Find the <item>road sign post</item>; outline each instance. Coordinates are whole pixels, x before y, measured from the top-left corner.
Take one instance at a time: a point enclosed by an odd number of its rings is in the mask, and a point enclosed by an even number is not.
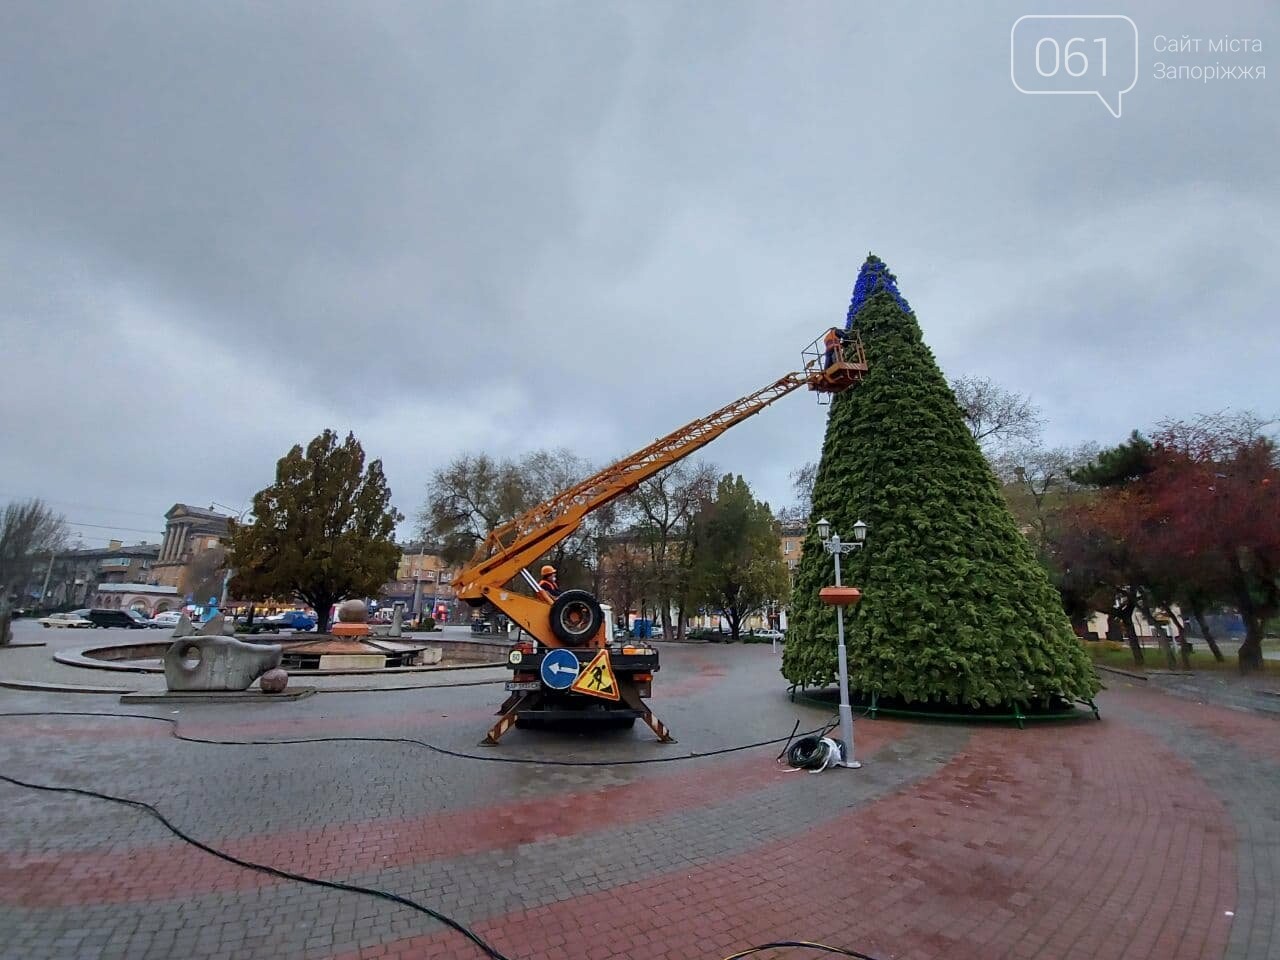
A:
[[[564,648],[556,648],[551,650],[544,656],[540,668],[541,681],[548,687],[555,690],[568,690],[577,678],[581,669],[581,664],[573,652]]]

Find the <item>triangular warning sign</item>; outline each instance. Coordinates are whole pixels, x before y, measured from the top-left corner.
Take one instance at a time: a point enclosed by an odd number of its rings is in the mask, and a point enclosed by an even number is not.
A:
[[[613,701],[620,700],[617,681],[612,669],[608,648],[602,648],[580,673],[570,688],[572,691]]]

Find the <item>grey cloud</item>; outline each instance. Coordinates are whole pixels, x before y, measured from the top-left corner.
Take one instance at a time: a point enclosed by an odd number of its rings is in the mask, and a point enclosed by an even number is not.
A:
[[[2,465],[20,491],[71,499],[90,482],[104,505],[160,511],[177,498],[241,503],[269,478],[276,456],[326,425],[354,429],[385,462],[401,508],[412,513],[428,469],[459,450],[565,445],[596,461],[623,453],[778,376],[823,326],[842,320],[858,265],[869,248],[890,262],[948,374],[983,374],[1036,396],[1060,441],[1115,439],[1159,416],[1227,406],[1275,408],[1268,316],[1277,297],[1276,80],[1224,86],[1161,84],[1148,77],[1154,32],[1280,37],[1275,7],[1146,2],[1124,7],[1144,36],[1141,77],[1118,122],[1091,98],[1023,97],[1008,82],[1008,29],[1025,6],[716,3],[6,4],[0,16],[0,333],[19,365],[0,387],[6,438]],[[817,453],[824,415],[807,396],[789,398],[707,448],[708,457],[748,476],[773,503],[788,500],[787,471]]]

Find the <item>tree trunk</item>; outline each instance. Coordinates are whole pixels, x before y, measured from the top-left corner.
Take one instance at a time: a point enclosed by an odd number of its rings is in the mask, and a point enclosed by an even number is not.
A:
[[[1192,670],[1190,655],[1191,651],[1191,644],[1186,638],[1185,622],[1175,615],[1170,605],[1166,604],[1163,609],[1166,614],[1174,624],[1177,632],[1178,646],[1182,668],[1188,672]]]
[[[1196,604],[1192,606],[1192,611],[1206,644],[1217,662],[1221,663],[1225,662],[1225,658],[1214,638],[1200,606]]]
[[[739,639],[741,622],[741,615],[737,610],[730,608],[724,612],[730,628],[730,642],[736,643]]]
[[[1144,593],[1140,595],[1140,608],[1145,620],[1149,623],[1156,636],[1158,647],[1165,657],[1168,669],[1172,671],[1177,670],[1177,661],[1168,634],[1162,625],[1158,624]]]
[[[625,632],[629,633],[630,629],[629,612],[631,608],[633,599],[629,586],[622,594],[621,612],[622,625]]]
[[[1264,667],[1261,643],[1264,631],[1263,618],[1255,614],[1245,616],[1246,630],[1246,637],[1239,649],[1238,656],[1238,668],[1242,674],[1260,672]]]
[[[316,633],[327,633],[330,625],[330,613],[336,600],[332,597],[318,596],[314,598],[306,598],[315,610],[317,619]]]
[[[683,641],[685,637],[685,606],[682,600],[677,609],[676,640]]]
[[[1123,612],[1120,617],[1125,629],[1125,633],[1136,665],[1140,666],[1144,665],[1144,653],[1133,620],[1133,611],[1130,609]]]
[[[664,598],[660,600],[661,606],[661,611],[660,616],[663,634],[663,638],[668,640],[674,638],[674,633],[672,626],[670,613],[671,605],[669,598]]]

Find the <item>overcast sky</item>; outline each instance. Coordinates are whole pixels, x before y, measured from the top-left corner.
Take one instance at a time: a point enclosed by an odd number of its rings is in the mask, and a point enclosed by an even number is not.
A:
[[[246,505],[288,447],[330,427],[355,430],[371,457],[382,457],[399,509],[416,513],[429,471],[464,450],[505,454],[561,444],[596,462],[611,460],[795,368],[801,346],[844,317],[856,271],[869,250],[888,261],[947,375],[986,375],[1043,407],[1049,443],[1112,442],[1161,418],[1229,408],[1278,414],[1276,309],[1280,256],[1279,79],[1154,80],[1155,62],[1259,66],[1280,75],[1280,5],[1266,2],[910,3],[571,3],[7,2],[0,6],[0,415],[0,497],[45,496],[95,545],[114,533],[155,541],[171,503]],[[1140,31],[1138,80],[1117,120],[1095,96],[1024,96],[1010,82],[1010,28],[1023,13],[1127,13]],[[790,499],[787,473],[819,452],[826,410],[798,393],[728,433],[704,452],[779,507]],[[1159,35],[1206,38],[1199,55],[1153,53]],[[1261,38],[1261,53],[1209,53],[1208,38]]]

